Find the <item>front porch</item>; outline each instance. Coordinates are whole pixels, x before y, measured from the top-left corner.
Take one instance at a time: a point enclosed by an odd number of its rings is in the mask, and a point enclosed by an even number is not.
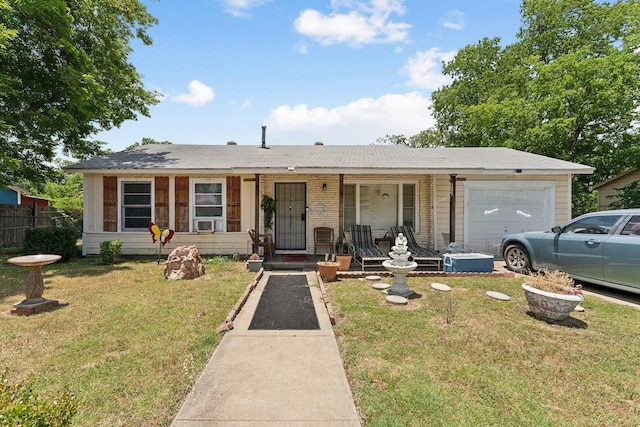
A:
[[[264,261],[263,268],[268,271],[276,271],[280,270],[293,271],[315,271],[318,269],[316,263],[325,260],[325,255],[306,255],[307,260],[293,260],[287,259],[287,254],[277,254]],[[419,276],[448,277],[455,277],[463,275],[480,275],[485,276],[489,275],[497,277],[514,277],[514,273],[506,269],[504,261],[498,260],[494,262],[493,272],[489,273],[469,273],[447,272],[424,266],[420,266],[415,270],[407,275],[410,277]],[[349,271],[338,271],[338,277],[365,277],[371,275],[376,275],[384,277],[392,277],[392,274],[385,269],[382,265],[371,266],[367,266],[366,271],[362,271],[359,264],[352,262]]]

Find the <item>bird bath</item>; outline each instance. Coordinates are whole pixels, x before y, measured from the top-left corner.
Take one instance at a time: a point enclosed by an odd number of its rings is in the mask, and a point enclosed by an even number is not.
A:
[[[12,264],[29,268],[29,273],[24,288],[24,292],[26,299],[19,303],[14,305],[15,309],[11,310],[11,314],[18,315],[24,315],[33,314],[59,305],[57,300],[49,300],[42,297],[44,290],[44,283],[42,275],[42,266],[51,264],[61,259],[61,255],[47,254],[39,254],[37,255],[29,255],[16,257],[6,260]]]
[[[411,299],[420,297],[421,295],[416,293],[408,287],[406,278],[407,274],[417,268],[417,262],[407,260],[412,253],[408,251],[406,238],[401,232],[395,240],[395,244],[389,254],[392,259],[383,262],[383,267],[392,273],[394,277],[393,284],[386,292],[390,295],[396,295]]]

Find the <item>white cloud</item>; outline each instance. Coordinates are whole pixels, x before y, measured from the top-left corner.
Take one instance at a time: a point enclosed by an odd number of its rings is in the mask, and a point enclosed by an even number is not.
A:
[[[455,56],[457,51],[441,52],[439,48],[432,48],[426,51],[417,52],[414,56],[409,59],[403,70],[410,77],[407,85],[423,89],[434,90],[450,83],[452,79],[442,74],[442,62],[450,62]]]
[[[189,92],[185,94],[180,94],[173,97],[172,100],[179,103],[186,103],[195,107],[201,106],[213,100],[215,96],[214,90],[198,80],[192,80],[188,86]]]
[[[458,31],[464,28],[465,24],[464,17],[464,13],[458,10],[454,9],[449,12],[448,17],[440,21],[443,26],[449,29]]]
[[[331,108],[317,107],[311,108],[307,105],[282,105],[273,110],[265,122],[268,126],[271,140],[275,143],[280,140],[290,144],[310,144],[316,141],[322,141],[327,144],[338,145],[367,144],[375,143],[377,139],[388,134],[414,135],[431,126],[435,123],[428,109],[431,101],[415,91],[404,94],[391,94],[375,98],[363,98],[342,106]]]
[[[302,54],[307,54],[308,52],[308,45],[305,41],[299,43],[295,46],[295,50]]]
[[[240,110],[244,110],[249,108],[253,105],[253,101],[250,99],[246,99],[242,101],[240,101],[234,100],[230,101],[230,104]]]
[[[369,1],[349,0],[332,0],[332,6],[334,11],[327,15],[312,9],[303,10],[294,22],[294,28],[301,34],[309,37],[325,45],[345,43],[355,46],[378,43],[400,43],[409,41],[408,31],[411,25],[403,22],[395,22],[390,20],[391,14],[403,15],[405,13],[404,0],[373,0]]]
[[[250,15],[249,10],[259,7],[271,1],[272,0],[222,0],[224,12],[236,17],[243,18],[249,17]]]

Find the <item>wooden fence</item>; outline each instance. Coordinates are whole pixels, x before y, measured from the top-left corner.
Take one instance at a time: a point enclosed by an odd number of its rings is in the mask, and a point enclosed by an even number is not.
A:
[[[23,246],[25,233],[26,229],[37,227],[45,227],[55,225],[55,220],[58,215],[55,209],[51,207],[47,207],[23,205],[4,205],[0,204],[0,248],[4,249],[13,248],[19,248]]]

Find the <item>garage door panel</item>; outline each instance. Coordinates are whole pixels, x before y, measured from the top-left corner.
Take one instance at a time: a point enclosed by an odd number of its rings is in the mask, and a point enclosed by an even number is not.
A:
[[[509,233],[541,230],[549,228],[550,209],[553,210],[553,182],[547,183],[546,188],[538,183],[534,186],[530,183],[522,182],[515,188],[512,182],[492,182],[469,182],[465,187],[465,243],[475,251],[486,252],[498,255],[499,245],[503,235]]]

